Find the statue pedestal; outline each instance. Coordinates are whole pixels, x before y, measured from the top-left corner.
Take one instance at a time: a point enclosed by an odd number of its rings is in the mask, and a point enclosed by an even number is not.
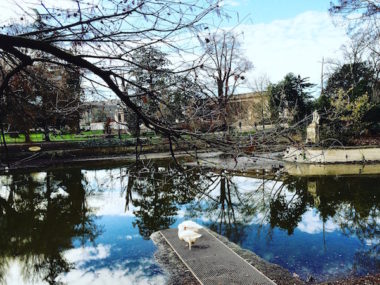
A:
[[[319,125],[314,122],[313,122],[307,127],[306,138],[306,143],[318,144],[319,142]]]

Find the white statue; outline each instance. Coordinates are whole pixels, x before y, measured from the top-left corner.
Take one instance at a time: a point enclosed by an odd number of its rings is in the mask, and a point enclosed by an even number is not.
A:
[[[307,133],[306,131],[307,136],[306,139],[306,143],[318,144],[319,142],[319,126],[320,116],[317,111],[314,111],[312,115],[313,115],[313,118],[311,123],[307,128]]]
[[[312,113],[313,117],[312,123],[314,123],[318,125],[319,125],[320,117],[320,116],[316,110]]]

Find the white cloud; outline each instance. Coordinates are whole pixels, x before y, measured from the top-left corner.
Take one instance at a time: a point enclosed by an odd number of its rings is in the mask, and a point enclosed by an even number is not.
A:
[[[220,5],[221,6],[231,6],[235,7],[240,6],[241,3],[239,1],[233,0],[223,0]]]
[[[45,10],[41,5],[41,0],[0,0],[0,24],[6,24],[10,22],[19,22],[21,17],[23,17],[23,21],[27,21],[29,22],[33,21],[34,13],[31,9],[37,9],[43,12]],[[76,5],[74,1],[70,0],[58,0],[60,1],[52,0],[44,0],[44,5],[49,8],[72,9],[76,9]]]
[[[117,269],[113,270],[106,268],[101,269],[94,272],[85,272],[82,270],[72,270],[60,281],[62,281],[68,284],[76,285],[89,284],[93,285],[108,284],[133,284],[135,285],[166,284],[166,278],[164,275],[146,276],[146,268],[141,266],[136,270],[130,271],[121,269]]]
[[[143,264],[132,270],[125,268],[118,267],[114,268],[103,268],[94,271],[83,269],[72,269],[65,275],[59,276],[57,281],[61,281],[65,284],[76,285],[84,285],[88,284],[93,285],[116,284],[146,285],[161,284],[166,284],[166,276],[162,274],[151,276],[148,269],[151,264],[154,263],[153,259],[146,259],[142,261]],[[22,284],[29,285],[44,285],[48,283],[38,278],[30,280],[22,276],[24,270],[23,265],[19,260],[15,259],[15,260],[10,261],[9,267],[3,284],[14,285]]]
[[[341,26],[335,26],[331,18],[328,13],[322,12],[309,11],[298,15],[293,18],[285,20],[277,20],[267,24],[263,24],[241,25],[236,29],[244,33],[243,46],[248,57],[253,63],[255,68],[248,76],[250,80],[262,74],[267,74],[272,82],[276,82],[280,80],[289,72],[299,74],[303,77],[310,77],[311,82],[316,83],[320,83],[321,63],[322,57],[329,58],[340,58],[340,48],[348,39],[345,33],[345,28]]]
[[[270,23],[246,24],[238,26],[235,30],[244,32],[243,47],[246,51],[247,58],[253,62],[255,69],[249,73],[247,77],[251,82],[262,74],[266,74],[273,83],[281,80],[289,71],[304,77],[310,77],[310,82],[320,84],[321,63],[322,57],[329,58],[341,58],[340,46],[348,41],[345,31],[345,27],[334,25],[333,20],[327,12],[307,11],[296,16],[296,17],[284,20],[276,20]],[[13,4],[15,0],[0,0],[0,24],[10,17],[20,16],[20,8]],[[70,0],[59,1],[48,0],[48,3],[65,7],[71,7],[72,3]],[[222,5],[231,6],[239,6],[242,0],[224,0]],[[197,44],[196,38],[189,39],[187,34],[183,39],[178,42],[189,44]],[[196,57],[194,55],[184,56],[185,59]],[[40,1],[32,1],[34,6]],[[340,22],[335,17],[334,22]]]
[[[136,208],[132,205],[126,210],[126,205],[125,190],[128,184],[127,169],[123,167],[122,169],[102,170],[84,170],[82,172],[88,184],[89,189],[93,189],[97,192],[87,197],[87,203],[90,208],[94,210],[97,216],[134,216],[133,212]],[[138,198],[138,194],[133,194],[133,199]]]
[[[323,230],[323,222],[319,216],[316,210],[308,210],[307,212],[303,214],[302,219],[302,220],[298,225],[297,227],[300,231],[305,232],[311,234],[317,234],[322,232]],[[325,226],[325,232],[331,232],[339,228],[338,227],[338,226],[329,220],[325,223],[324,228]]]
[[[94,270],[89,270],[89,268],[83,269],[74,269],[64,276],[59,279],[68,284],[89,284],[93,285],[102,284],[134,284],[138,285],[159,284],[166,284],[166,275],[158,274],[153,276],[150,274],[149,267],[155,264],[153,258],[146,258],[139,260],[140,265],[135,268],[125,267],[121,265],[110,266]],[[127,264],[130,261],[126,260]],[[131,261],[133,263],[136,261]]]
[[[20,12],[20,8],[15,5],[13,0],[1,0],[0,3],[0,25],[6,24],[7,23],[12,19],[19,19],[19,17],[23,14]]]
[[[97,260],[107,258],[110,254],[110,250],[111,246],[109,245],[98,244],[96,247],[91,246],[87,247],[81,247],[70,249],[64,252],[64,256],[67,260],[69,262],[75,263],[79,266],[85,262],[92,260]]]
[[[141,238],[141,236],[137,234],[133,234],[135,235],[126,235],[124,238],[127,240],[131,240],[137,238]]]
[[[126,209],[125,193],[123,194],[119,192],[113,191],[101,193],[97,193],[88,197],[87,201],[88,207],[95,210],[94,213],[98,216],[127,216],[132,217],[134,216],[133,212],[136,208],[130,205],[129,209]],[[133,197],[134,199],[137,195]]]

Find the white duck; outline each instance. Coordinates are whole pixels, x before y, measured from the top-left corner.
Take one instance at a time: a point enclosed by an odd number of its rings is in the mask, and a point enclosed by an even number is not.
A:
[[[178,236],[180,240],[183,240],[188,243],[189,247],[189,250],[191,250],[191,246],[196,240],[202,236],[202,235],[198,233],[198,230],[202,228],[203,227],[194,222],[190,221],[183,221],[178,227]]]
[[[191,246],[196,240],[202,236],[202,235],[198,233],[191,230],[179,230],[178,235],[180,240],[182,240],[188,243],[189,247],[189,250],[191,250]]]
[[[202,227],[202,226],[190,220],[186,220],[178,225],[178,229],[179,231],[186,230],[191,230],[195,232],[198,232]]]

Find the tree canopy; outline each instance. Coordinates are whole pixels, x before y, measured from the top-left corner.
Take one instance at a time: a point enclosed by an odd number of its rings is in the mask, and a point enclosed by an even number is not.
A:
[[[29,130],[40,128],[45,131],[46,140],[49,140],[49,128],[61,129],[67,126],[73,130],[77,130],[79,126],[79,110],[82,99],[82,94],[80,84],[80,74],[77,69],[61,67],[52,69],[46,63],[39,63],[31,67],[27,71],[14,75],[4,91],[4,101],[1,105],[2,121],[8,125],[8,129],[12,131],[20,131],[25,134],[27,142],[29,139]]]
[[[126,1],[106,0],[96,3],[78,0],[72,0],[73,6],[69,8],[49,8],[49,1],[42,1],[34,14],[29,10],[25,16],[20,16],[19,23],[1,27],[0,40],[0,52],[4,65],[0,88],[0,96],[4,95],[4,90],[12,77],[38,63],[47,61],[53,65],[65,66],[72,65],[81,70],[85,81],[93,93],[111,92],[120,98],[129,110],[135,113],[147,127],[168,136],[178,137],[189,132],[173,128],[172,123],[161,120],[138,104],[125,89],[134,89],[133,98],[159,98],[158,93],[162,86],[142,84],[137,77],[129,76],[138,67],[142,72],[161,73],[160,67],[154,70],[148,65],[141,65],[134,57],[137,51],[157,47],[164,52],[181,59],[171,66],[171,73],[186,75],[198,68],[202,63],[199,57],[200,51],[198,42],[188,42],[189,37],[198,36],[199,40],[205,42],[201,32],[208,27],[207,17],[212,12],[221,13],[218,0],[203,1],[199,0],[181,1],[164,0],[160,1],[148,0]],[[28,21],[35,23],[31,26]],[[184,60],[185,55],[188,59]]]
[[[292,73],[290,73],[285,76],[283,80],[276,84],[271,84],[268,88],[270,96],[270,106],[272,117],[272,119],[277,119],[282,116],[284,118],[286,112],[292,115],[290,117],[295,123],[305,118],[311,111],[311,103],[310,99],[312,98],[309,92],[310,88],[315,85],[309,82],[308,83],[308,78],[303,78],[299,75],[297,76]]]
[[[352,63],[348,63],[344,64],[332,73],[329,77],[327,81],[327,85],[324,91],[330,98],[333,98],[337,93],[339,89],[343,89],[345,91],[349,94],[351,99],[355,99],[360,96],[366,94],[371,98],[372,98],[374,91],[378,84],[377,80],[375,77],[375,73],[371,66],[366,62],[356,62]]]
[[[348,24],[348,34],[353,38],[361,42],[369,51],[371,53],[378,57],[380,53],[379,41],[380,37],[380,27],[379,23],[380,17],[380,2],[377,0],[335,0],[330,3],[330,8],[329,10],[332,15],[339,15],[346,19]]]

